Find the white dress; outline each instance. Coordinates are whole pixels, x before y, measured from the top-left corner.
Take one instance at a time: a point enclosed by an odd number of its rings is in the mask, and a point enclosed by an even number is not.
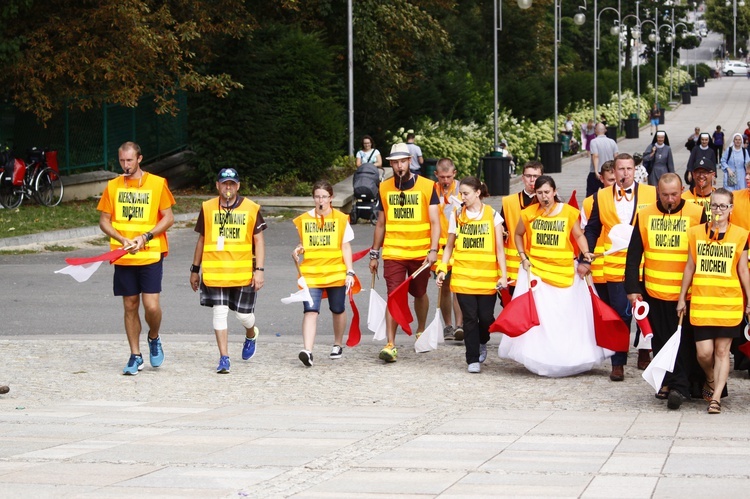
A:
[[[532,280],[538,280],[533,292],[540,323],[521,336],[514,338],[503,335],[498,351],[500,358],[507,358],[523,364],[529,371],[542,376],[553,377],[561,377],[573,375],[588,371],[599,365],[615,352],[597,346],[594,330],[592,305],[587,283],[576,275],[572,287],[560,288],[546,284],[532,273]],[[527,272],[521,267],[519,271],[514,296],[514,300],[528,290]]]

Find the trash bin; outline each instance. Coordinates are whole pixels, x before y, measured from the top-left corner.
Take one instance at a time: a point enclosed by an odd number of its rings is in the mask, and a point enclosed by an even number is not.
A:
[[[611,139],[617,141],[617,126],[613,125],[609,125],[605,128],[607,129],[606,136]]]
[[[629,118],[632,119],[637,119],[639,118],[637,113],[630,113]]]
[[[564,154],[570,152],[570,144],[572,136],[567,134],[568,133],[562,133],[560,136],[561,141],[562,145],[562,153]]]
[[[627,139],[635,139],[639,138],[639,121],[637,117],[635,118],[632,117],[624,120],[625,130]]]
[[[436,171],[436,167],[438,160],[437,158],[425,158],[423,163],[421,167],[421,175],[430,180],[437,181],[435,173]]]
[[[665,124],[665,110],[663,107],[659,106],[658,108],[660,113],[659,120],[659,124],[661,125]]]
[[[683,91],[681,92],[682,100],[682,104],[690,104],[691,102],[691,95],[690,91]]]
[[[536,157],[543,165],[545,174],[550,173],[560,173],[562,170],[562,142],[537,142]]]
[[[701,75],[700,75],[696,77],[696,82],[699,88],[700,87],[704,87],[705,85],[705,80],[703,76]]]
[[[698,96],[698,87],[697,83],[690,83],[690,92],[692,96]]]
[[[503,196],[509,194],[510,172],[510,157],[506,157],[490,155],[482,158],[484,182],[487,186],[490,196]]]

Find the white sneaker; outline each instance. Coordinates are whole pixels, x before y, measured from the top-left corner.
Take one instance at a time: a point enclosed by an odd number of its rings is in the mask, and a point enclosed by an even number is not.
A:
[[[487,355],[487,345],[485,344],[480,344],[480,346],[479,363],[483,363],[486,361]]]
[[[343,351],[342,347],[339,345],[334,345],[329,355],[330,359],[339,359],[342,357]]]
[[[472,363],[468,365],[468,372],[471,373],[480,373],[481,369],[481,364],[477,362],[476,363]]]

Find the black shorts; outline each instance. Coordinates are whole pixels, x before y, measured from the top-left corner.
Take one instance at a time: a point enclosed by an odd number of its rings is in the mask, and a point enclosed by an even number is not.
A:
[[[245,314],[254,313],[257,295],[252,285],[231,287],[210,287],[201,282],[200,293],[200,305],[208,307],[212,307],[216,305],[223,305],[228,306],[230,310]]]
[[[136,296],[142,293],[151,294],[157,294],[161,292],[162,288],[163,266],[163,255],[161,260],[152,264],[135,266],[127,265],[115,265],[113,290],[115,296]]]

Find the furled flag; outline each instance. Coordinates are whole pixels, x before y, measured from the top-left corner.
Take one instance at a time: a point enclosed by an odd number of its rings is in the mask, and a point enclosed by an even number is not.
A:
[[[409,307],[408,290],[411,280],[424,270],[431,264],[425,263],[411,275],[401,284],[389,294],[387,302],[387,307],[392,317],[396,322],[408,335],[412,334],[411,324],[413,317]]]
[[[682,320],[683,316],[680,317],[676,332],[672,336],[654,357],[649,365],[641,375],[654,389],[657,394],[661,388],[666,372],[673,372],[674,366],[680,343],[682,326]]]
[[[307,301],[310,306],[314,304],[304,277],[300,276],[297,281],[298,285],[300,289],[297,292],[293,293],[288,297],[280,299],[283,304],[289,304],[299,302]]]

